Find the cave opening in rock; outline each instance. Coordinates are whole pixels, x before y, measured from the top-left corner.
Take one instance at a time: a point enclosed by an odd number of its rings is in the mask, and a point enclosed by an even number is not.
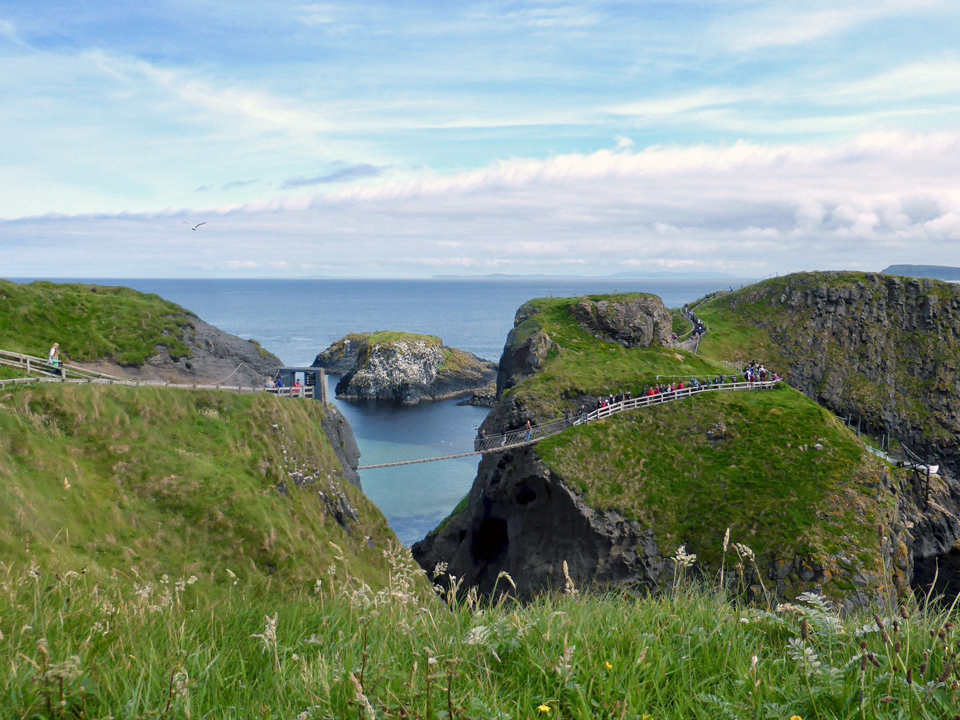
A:
[[[507,523],[505,519],[495,518],[484,518],[473,534],[471,552],[474,559],[479,562],[489,563],[495,561],[506,552],[508,545]]]
[[[954,549],[946,553],[926,558],[914,557],[914,572],[912,586],[916,595],[921,599],[929,594],[931,599],[938,598],[945,604],[951,604],[960,594],[960,550]]]
[[[519,505],[526,505],[536,500],[537,494],[534,489],[527,485],[521,485],[516,492],[515,499]]]

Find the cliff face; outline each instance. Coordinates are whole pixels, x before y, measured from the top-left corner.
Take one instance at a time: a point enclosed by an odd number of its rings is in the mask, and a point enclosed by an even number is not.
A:
[[[921,454],[936,456],[956,474],[960,466],[960,287],[931,280],[908,279],[875,274],[821,273],[794,275],[761,283],[717,300],[708,311],[710,328],[726,326],[728,317],[735,316],[737,325],[761,331],[754,350],[781,372],[789,383],[831,410],[876,435],[887,433]],[[708,336],[705,352],[710,352],[712,337]]]
[[[331,344],[328,348],[317,355],[311,366],[324,368],[330,373],[336,375],[346,374],[357,362],[360,349],[365,339],[370,336],[370,333],[352,333]]]
[[[700,557],[696,571],[711,579],[719,573],[723,532],[731,527],[732,541],[749,544],[756,553],[756,565],[745,570],[752,593],[765,588],[784,598],[806,590],[821,590],[851,608],[890,601],[890,588],[907,593],[913,570],[909,527],[917,527],[923,513],[900,499],[901,474],[883,469],[836,419],[798,394],[788,389],[773,392],[712,394],[618,416],[590,426],[573,428],[536,446],[483,456],[472,490],[455,512],[413,549],[414,556],[429,573],[439,561],[448,563],[448,573],[491,593],[501,572],[510,573],[522,598],[565,587],[564,561],[576,586],[669,585],[676,569],[674,554],[681,544]],[[501,365],[499,401],[483,425],[488,435],[550,418],[538,415],[538,408],[559,406],[544,399],[550,392],[571,408],[618,387],[634,391],[677,368],[717,375],[717,369],[683,353],[665,352],[659,345],[670,336],[657,330],[659,319],[653,314],[652,331],[634,333],[648,347],[625,350],[610,347],[616,334],[623,348],[627,334],[595,319],[597,311],[616,319],[626,312],[614,298],[524,305],[508,340]]]
[[[398,402],[404,404],[415,404],[423,400],[435,400],[467,394],[491,382],[496,375],[496,365],[464,351],[443,346],[439,338],[399,333],[378,333],[365,338],[356,352],[356,359],[337,384],[336,390],[338,397],[349,400],[364,401],[368,400]]]

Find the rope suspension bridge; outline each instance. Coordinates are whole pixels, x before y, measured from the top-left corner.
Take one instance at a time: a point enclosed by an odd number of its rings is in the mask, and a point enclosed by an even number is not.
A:
[[[536,444],[571,427],[583,425],[602,420],[619,413],[675,401],[705,393],[767,390],[776,386],[781,380],[716,383],[705,384],[657,394],[625,399],[582,415],[562,418],[532,426],[531,430],[521,429],[488,436],[478,436],[472,441],[468,440],[413,447],[400,450],[386,450],[373,453],[379,462],[358,466],[360,471],[440,461],[501,452]]]

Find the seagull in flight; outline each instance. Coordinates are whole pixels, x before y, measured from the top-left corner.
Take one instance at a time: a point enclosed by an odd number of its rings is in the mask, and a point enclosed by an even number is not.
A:
[[[189,225],[191,224],[186,221],[182,221],[189,226],[191,230],[196,231],[198,227],[208,223],[206,221],[196,224],[198,225],[191,226]]]

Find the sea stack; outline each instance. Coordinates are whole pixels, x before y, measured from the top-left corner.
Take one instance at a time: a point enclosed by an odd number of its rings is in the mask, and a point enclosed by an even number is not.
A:
[[[314,365],[342,375],[336,387],[337,398],[353,401],[384,401],[413,406],[423,400],[438,400],[470,394],[496,379],[497,365],[466,351],[445,346],[440,338],[433,336],[391,331],[369,334],[353,334],[337,341],[317,356]]]

